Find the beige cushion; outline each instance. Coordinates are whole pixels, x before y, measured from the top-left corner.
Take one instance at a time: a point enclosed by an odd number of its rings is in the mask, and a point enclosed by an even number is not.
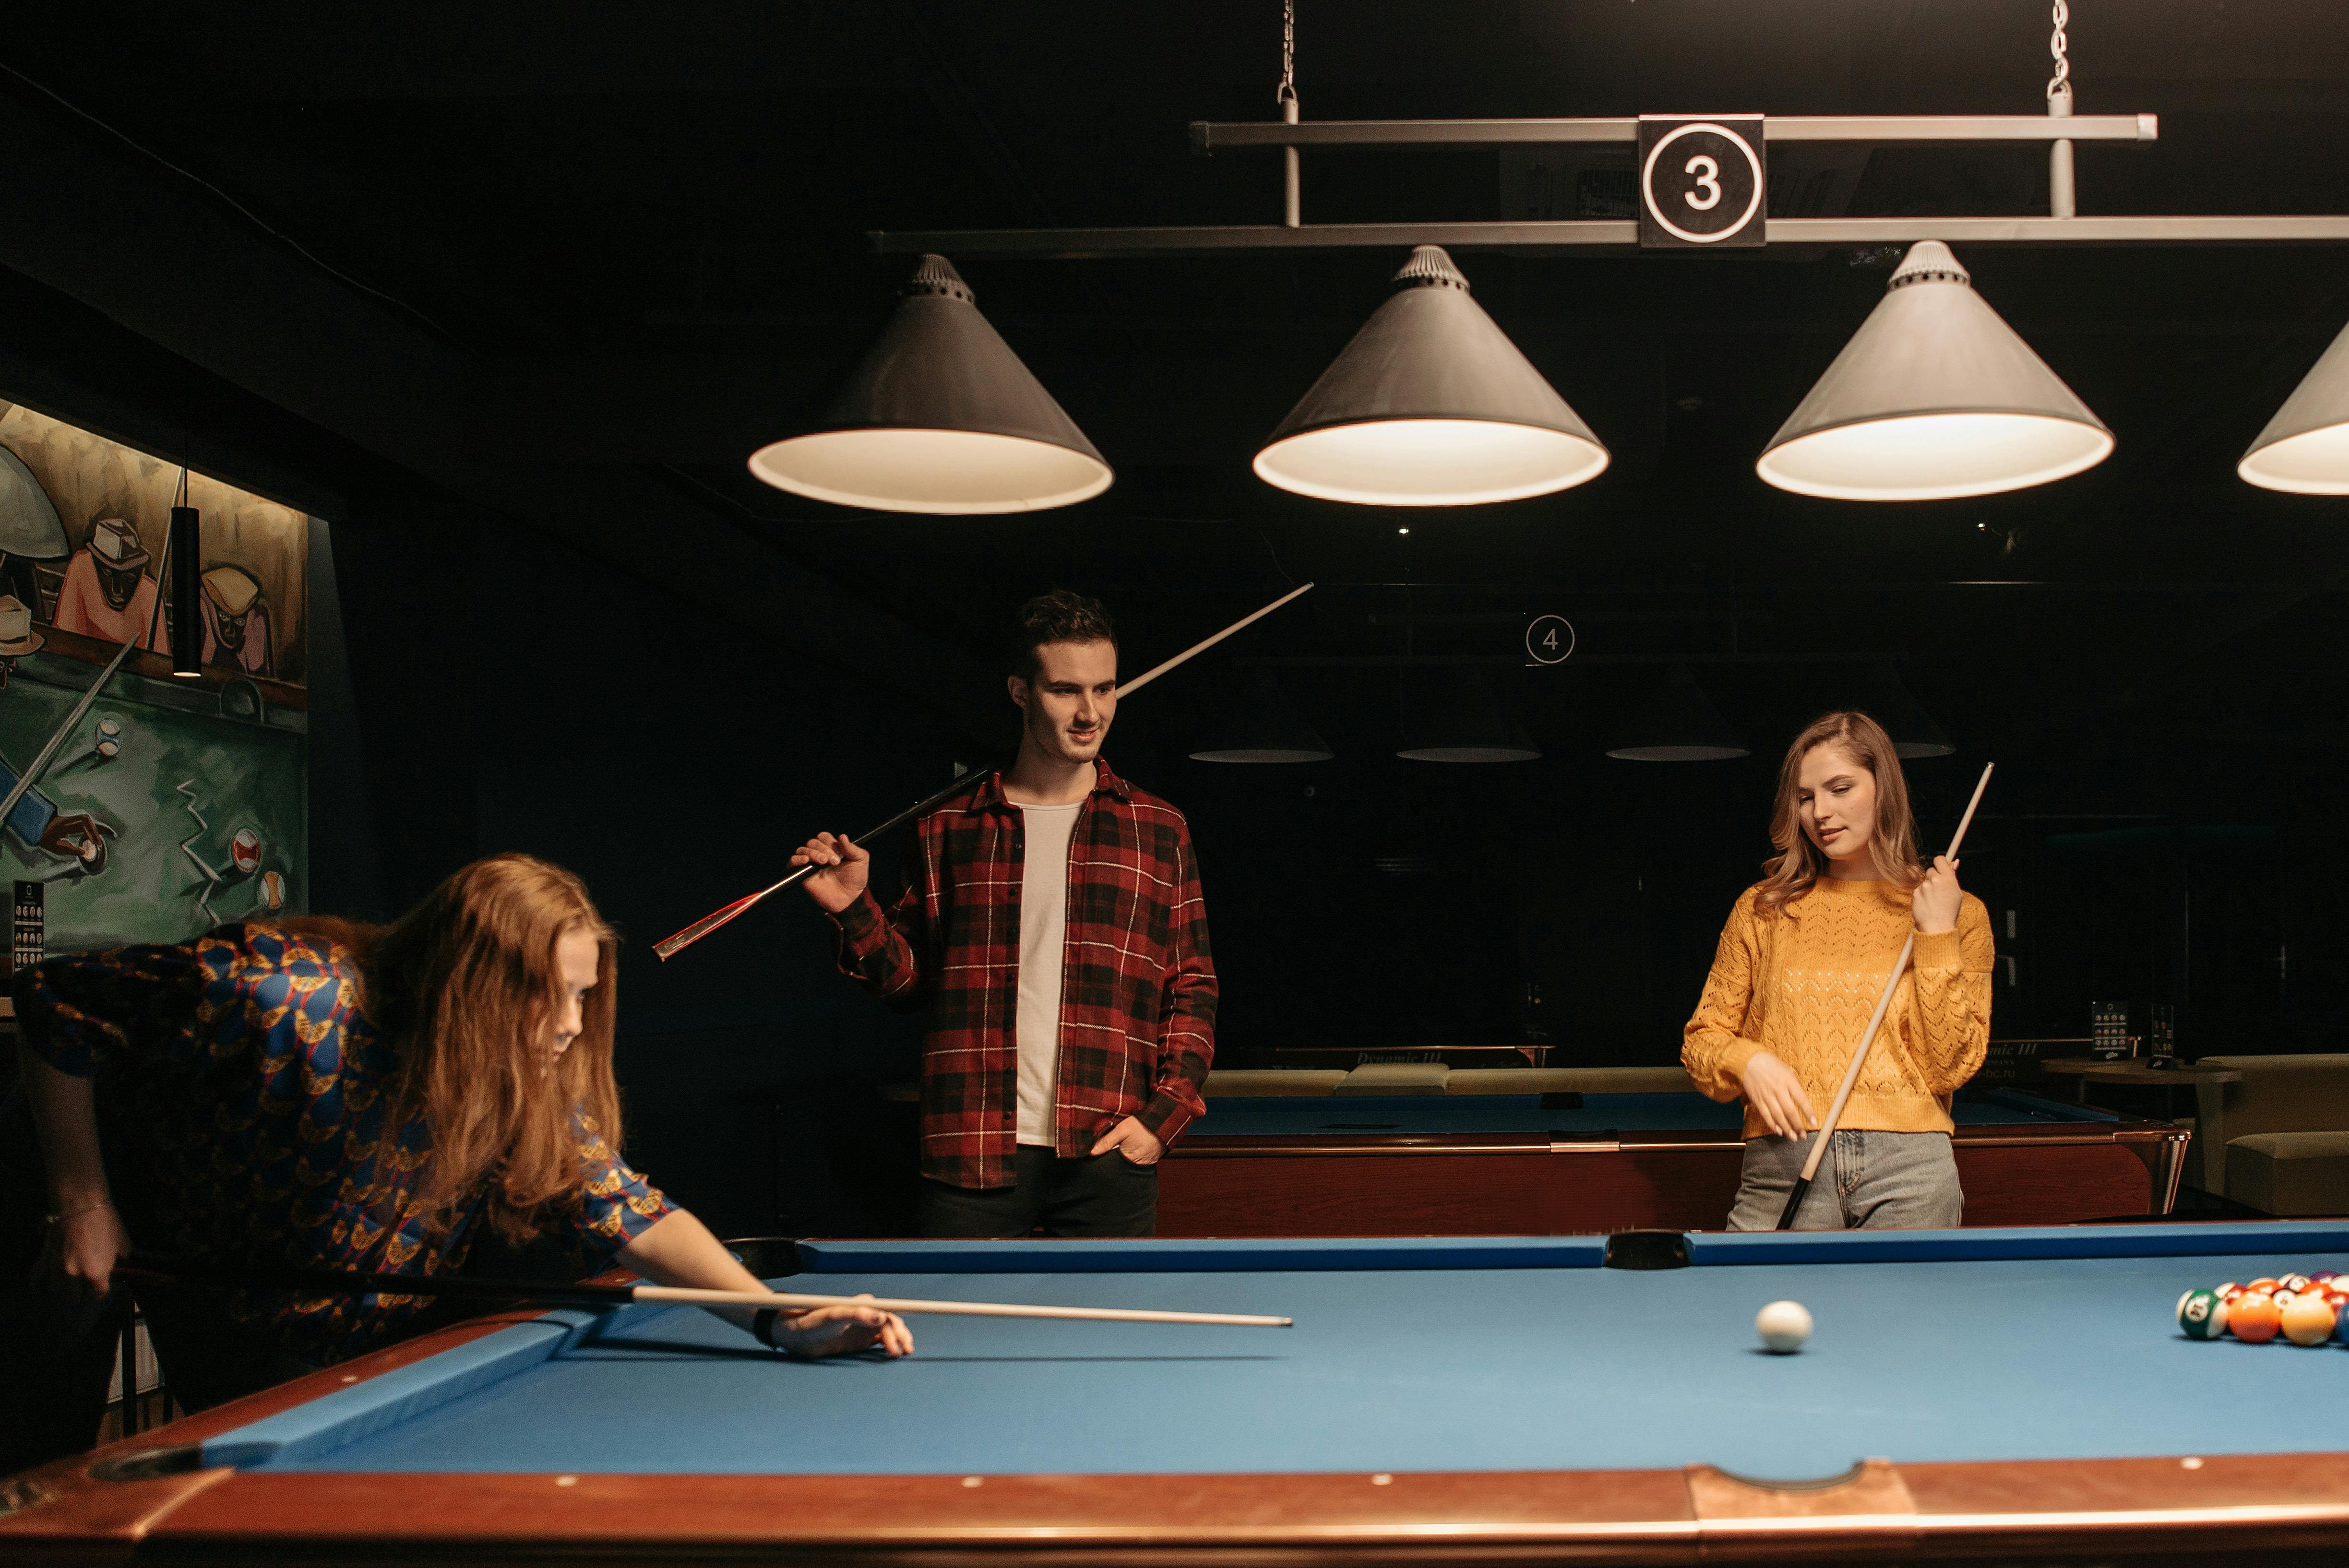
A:
[[[2230,1140],[2227,1150],[2227,1197],[2267,1213],[2284,1216],[2349,1215],[2349,1131],[2263,1132]]]
[[[1453,1069],[1441,1063],[1371,1063],[1360,1066],[1346,1074],[1333,1092],[1340,1096],[1444,1094]]]
[[[1203,1089],[1206,1099],[1319,1096],[1331,1096],[1349,1075],[1343,1070],[1211,1069]]]
[[[1695,1092],[1684,1068],[1671,1066],[1605,1068],[1455,1069],[1450,1075],[1445,1092],[1450,1095],[1528,1095],[1573,1092],[1589,1094]]]
[[[2244,1073],[2242,1081],[2219,1086],[2223,1111],[2223,1134],[2230,1143],[2244,1136],[2271,1132],[2349,1131],[2349,1054],[2214,1056],[2199,1058],[2197,1066],[2228,1068]]]

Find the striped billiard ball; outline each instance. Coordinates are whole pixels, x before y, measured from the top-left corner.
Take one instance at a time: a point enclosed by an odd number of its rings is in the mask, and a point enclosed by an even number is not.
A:
[[[2228,1302],[2215,1292],[2207,1290],[2189,1290],[2179,1297],[2176,1314],[2179,1329],[2189,1338],[2208,1340],[2220,1337],[2226,1332],[2230,1314]]]

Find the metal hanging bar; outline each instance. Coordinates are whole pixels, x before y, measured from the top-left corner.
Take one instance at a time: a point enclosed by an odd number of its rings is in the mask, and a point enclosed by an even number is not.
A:
[[[1038,259],[1079,259],[1148,255],[1173,256],[1257,251],[1312,251],[1440,245],[1449,249],[1503,248],[1532,252],[1638,251],[1638,223],[1629,219],[1553,221],[1204,226],[1035,230],[873,231],[867,236],[875,254],[892,256],[926,253]],[[1764,232],[1769,246],[1900,244],[1929,239],[1950,242],[2028,245],[2299,242],[2349,242],[2349,214],[2257,216],[1929,217],[1768,219]]]
[[[1199,154],[1260,147],[1512,146],[1637,142],[1638,117],[1606,118],[1195,122],[1189,127],[1192,148]],[[2157,114],[2075,116],[2055,126],[2047,115],[1767,117],[1764,135],[1769,142],[2045,142],[2061,139],[2147,143],[2159,139]]]

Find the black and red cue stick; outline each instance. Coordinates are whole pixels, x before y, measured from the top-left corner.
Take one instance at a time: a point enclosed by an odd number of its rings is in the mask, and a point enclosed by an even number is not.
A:
[[[812,864],[799,868],[770,886],[732,902],[652,945],[656,955],[664,961],[708,935],[776,892],[792,886],[818,868]],[[1121,699],[1314,588],[1309,582],[1119,686],[1116,694]],[[851,841],[866,846],[970,786],[970,776],[965,775]]]

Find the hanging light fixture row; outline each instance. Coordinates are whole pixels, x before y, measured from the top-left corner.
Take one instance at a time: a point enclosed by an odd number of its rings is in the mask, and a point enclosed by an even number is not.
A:
[[[2051,482],[2091,469],[2114,450],[2113,434],[1981,297],[1946,244],[1918,242],[1889,278],[1886,295],[1759,457],[1757,475],[1780,490],[1845,500],[1924,500],[1985,495]],[[1606,446],[1474,300],[1466,279],[1440,247],[1420,246],[1396,274],[1392,293],[1274,431],[1252,466],[1265,481],[1299,494],[1355,504],[1421,507],[1483,504],[1554,493],[1595,479],[1610,461]],[[754,452],[751,472],[775,487],[835,504],[918,513],[999,513],[1058,508],[1101,494],[1114,478],[1105,459],[978,313],[972,292],[944,256],[924,256],[889,322],[815,426]],[[2247,482],[2300,493],[2349,494],[2349,330],[2344,330],[2238,464]]]
[[[753,473],[781,489],[836,503],[916,512],[1006,512],[1069,505],[1111,484],[1110,466],[977,312],[968,288],[939,253],[1040,259],[1409,246],[1394,293],[1275,431],[1253,464],[1267,482],[1311,497],[1372,505],[1457,507],[1549,494],[1594,479],[1609,465],[1606,447],[1473,300],[1444,246],[1598,253],[1668,242],[1642,220],[1308,225],[1302,222],[1299,149],[1638,144],[1659,127],[1638,118],[1301,121],[1294,83],[1292,17],[1285,11],[1278,122],[1194,122],[1195,151],[1277,147],[1284,152],[1283,222],[1267,225],[872,233],[877,253],[923,257],[896,315],[823,420],[751,457]],[[2044,116],[1681,117],[1679,122],[1745,148],[1756,174],[1747,214],[1729,232],[1680,237],[1703,243],[1911,246],[1878,307],[1759,458],[1760,478],[1795,492],[1847,500],[1930,500],[1990,494],[2052,481],[2090,469],[2113,450],[2113,434],[1978,295],[1947,243],[2323,242],[2349,241],[2349,215],[2078,217],[2073,149],[2077,141],[2146,144],[2159,139],[2154,114],[2075,116],[2060,0]],[[2049,216],[1769,219],[1762,211],[1762,148],[1790,142],[2045,143],[2049,149]],[[2349,494],[2349,332],[2346,328],[2237,465],[2247,482],[2302,494]],[[1640,201],[1661,216],[1643,175]]]

